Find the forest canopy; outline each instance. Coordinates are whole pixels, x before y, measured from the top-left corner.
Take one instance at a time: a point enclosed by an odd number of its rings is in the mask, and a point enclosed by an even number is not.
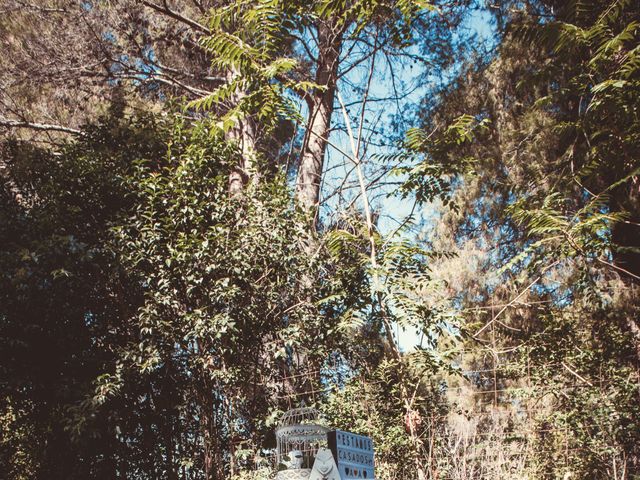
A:
[[[632,0],[583,1],[377,0],[144,0],[140,1],[0,0],[0,467],[6,479],[268,479],[287,467],[275,454],[275,429],[286,410],[313,406],[325,425],[371,437],[375,446],[375,474],[378,479],[640,479],[640,6]]]

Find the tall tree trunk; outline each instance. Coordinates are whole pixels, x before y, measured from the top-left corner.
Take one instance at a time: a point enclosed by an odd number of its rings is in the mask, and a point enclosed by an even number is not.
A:
[[[640,249],[640,187],[637,180],[632,182],[630,188],[620,188],[614,192],[612,200],[612,211],[625,211],[629,213],[629,217],[626,222],[617,222],[612,229],[612,239],[614,244],[623,249],[613,254],[613,261],[616,266],[623,270],[622,277],[626,284],[631,288],[640,289],[640,253],[634,250]],[[635,343],[636,353],[636,362],[640,367],[640,326],[637,319],[627,315],[626,322],[627,328]]]
[[[324,88],[316,90],[306,97],[309,111],[298,171],[296,186],[296,200],[312,217],[310,228],[312,233],[316,226],[324,159],[331,127],[331,118],[333,114],[341,49],[345,27],[336,19],[319,19],[317,27],[318,55],[314,82]],[[307,273],[302,276],[301,283],[308,293],[307,300],[309,306],[313,304],[313,286],[316,279]],[[295,372],[299,373],[305,370],[306,358],[305,352],[295,351],[292,357]],[[318,246],[311,235],[309,241],[304,243],[305,252],[311,257]],[[295,382],[288,378],[285,388],[293,393],[297,390]]]
[[[241,120],[228,131],[227,135],[227,139],[238,146],[239,156],[238,163],[229,175],[229,191],[232,196],[240,195],[244,187],[255,175],[255,160],[257,128],[256,122],[250,115]],[[245,92],[238,92],[232,100],[235,103],[240,103],[245,95]],[[234,71],[230,71],[227,75],[227,81],[231,82],[238,74]]]
[[[624,278],[630,282],[640,285],[640,280],[636,277],[640,277],[640,253],[636,251],[631,251],[631,249],[636,249],[640,248],[640,215],[634,215],[628,219],[628,223],[617,223],[612,230],[612,240],[617,246],[630,249],[629,251],[621,251],[614,254],[614,264],[629,273],[623,273]]]
[[[331,126],[331,119],[334,108],[334,100],[336,89],[340,53],[344,31],[344,26],[336,20],[332,19],[327,21],[320,20],[317,28],[318,46],[318,61],[315,78],[315,83],[326,88],[314,92],[307,98],[309,109],[308,118],[298,173],[296,189],[296,197],[301,206],[315,213],[319,203],[320,186],[323,170],[324,158]]]
[[[241,121],[229,131],[227,138],[238,145],[240,157],[237,164],[229,175],[229,191],[232,196],[238,195],[243,189],[248,182],[256,177],[255,166],[255,156],[256,126],[254,120],[249,117]]]
[[[200,425],[204,448],[203,455],[203,468],[206,480],[214,480],[215,470],[215,455],[212,435],[213,419],[213,402],[211,396],[211,392],[206,389],[200,395],[200,406],[199,410],[200,420]]]

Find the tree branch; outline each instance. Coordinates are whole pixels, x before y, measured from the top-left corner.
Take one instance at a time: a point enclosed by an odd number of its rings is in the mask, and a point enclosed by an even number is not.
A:
[[[197,30],[208,35],[212,34],[211,30],[194,20],[184,16],[179,13],[175,11],[170,9],[165,0],[164,6],[158,5],[147,0],[143,0],[142,3],[146,6],[158,12],[169,16],[184,23]]]
[[[33,130],[44,131],[57,131],[70,134],[77,135],[83,135],[83,132],[80,130],[72,128],[59,125],[37,123],[22,121],[12,120],[0,118],[0,127],[13,128],[25,128]]]
[[[41,6],[34,4],[30,4],[20,1],[15,2],[22,7],[28,9],[40,11],[46,13],[65,13],[68,11],[62,8],[57,8]]]
[[[543,278],[547,271],[553,268],[560,263],[560,260],[557,260],[543,269],[539,276],[537,277],[522,290],[508,303],[502,307],[500,311],[495,315],[493,316],[491,320],[476,332],[473,336],[473,338],[478,339],[478,336],[486,329],[495,322],[499,323],[504,326],[508,328],[512,328],[503,323],[498,321],[498,317],[509,308],[517,302],[524,295],[537,283]]]

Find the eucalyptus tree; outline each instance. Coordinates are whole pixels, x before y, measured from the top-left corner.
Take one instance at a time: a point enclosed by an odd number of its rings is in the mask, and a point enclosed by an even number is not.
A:
[[[404,0],[387,2],[283,2],[275,0],[238,2],[212,10],[210,24],[211,34],[201,42],[211,54],[214,68],[232,71],[231,80],[211,94],[193,102],[192,106],[206,110],[218,105],[226,105],[222,126],[230,130],[235,123],[244,122],[246,127],[259,123],[262,127],[273,128],[277,119],[291,121],[305,132],[294,156],[297,164],[296,197],[300,205],[315,216],[318,207],[327,149],[331,144],[330,135],[338,123],[334,117],[338,84],[377,55],[400,58],[414,46],[422,46],[420,53],[412,56],[437,69],[451,60],[451,36],[454,27],[460,20],[465,2],[417,2]],[[246,165],[240,165],[246,182],[252,174],[246,167],[254,162],[245,160]],[[369,90],[365,84],[353,89]],[[297,105],[297,100],[303,100],[303,109]]]
[[[400,319],[421,330],[445,329],[440,310],[427,311],[415,302],[413,291],[429,282],[424,266],[431,253],[414,250],[405,243],[382,239],[374,223],[361,161],[366,147],[362,134],[367,99],[376,70],[375,57],[390,59],[413,55],[439,69],[451,61],[452,33],[466,2],[438,2],[434,4],[415,2],[285,2],[267,0],[243,2],[213,10],[209,25],[213,34],[202,41],[212,55],[214,69],[231,71],[230,81],[211,94],[191,103],[191,107],[205,111],[217,107],[224,112],[219,118],[221,128],[240,140],[243,153],[239,167],[246,189],[260,183],[260,162],[266,158],[255,144],[247,152],[244,134],[256,125],[267,135],[283,120],[302,127],[301,145],[291,142],[289,155],[297,165],[295,192],[296,203],[311,218],[310,229],[313,233],[318,226],[320,193],[328,147],[335,148],[358,173],[365,222],[345,220],[345,226],[328,238],[333,255],[339,255],[345,250],[360,251],[358,262],[367,274],[361,279],[366,288],[357,308],[349,308],[342,320],[354,331],[355,324],[383,335],[388,356],[400,373],[399,408],[410,419],[419,416],[415,401],[414,378],[409,374],[393,334],[393,323]],[[353,127],[351,116],[338,90],[350,85],[349,74],[362,66],[370,72],[364,84],[352,87],[362,98],[347,97],[351,103],[360,109],[358,126]],[[410,420],[409,437],[413,467],[421,479],[426,477],[423,439]],[[352,144],[350,154],[334,144],[329,136],[340,124],[347,132]],[[322,247],[315,240],[308,253]],[[313,279],[306,277],[303,282],[313,287]],[[342,115],[335,119],[336,108]],[[295,103],[302,101],[302,109]]]

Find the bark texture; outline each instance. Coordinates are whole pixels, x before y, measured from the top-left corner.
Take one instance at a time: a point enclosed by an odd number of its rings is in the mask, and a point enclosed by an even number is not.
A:
[[[237,144],[240,157],[236,166],[230,173],[229,178],[229,191],[232,196],[240,195],[245,185],[252,179],[256,179],[255,164],[256,125],[252,118],[247,118],[237,123],[235,127],[230,130],[227,136],[229,140]]]
[[[323,170],[324,159],[331,127],[331,118],[333,113],[338,73],[339,59],[344,30],[341,24],[335,20],[327,20],[318,24],[317,33],[319,47],[317,68],[315,76],[315,83],[325,88],[315,91],[307,98],[309,113],[298,173],[296,189],[296,196],[301,206],[315,213],[319,203],[320,187]]]
[[[627,211],[629,216],[626,222],[617,222],[612,229],[612,239],[614,244],[618,246],[619,250],[613,253],[614,264],[622,270],[621,276],[624,282],[632,289],[640,289],[640,254],[638,250],[640,246],[640,187],[635,180],[629,188],[619,188],[612,197],[611,207],[613,211]],[[637,319],[629,315],[626,319],[626,325],[628,332],[635,342],[637,366],[640,366],[640,326]],[[614,179],[610,180],[612,184]]]

